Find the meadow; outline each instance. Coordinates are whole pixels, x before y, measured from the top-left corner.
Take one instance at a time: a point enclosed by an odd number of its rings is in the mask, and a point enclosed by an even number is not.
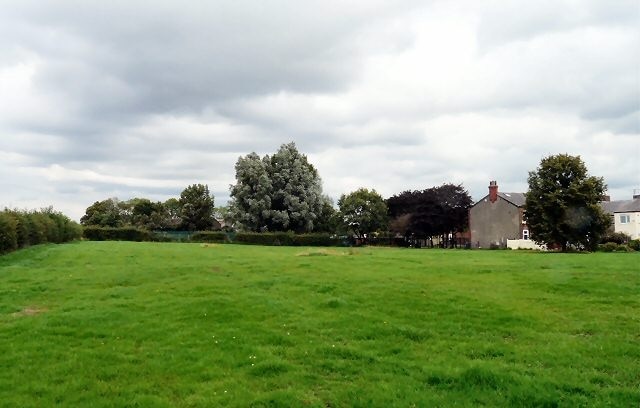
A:
[[[640,406],[640,253],[559,254],[521,251],[433,250],[378,248],[315,248],[163,243],[79,242],[69,244],[36,246],[0,257],[0,406],[31,407],[54,406],[129,407],[347,407],[516,406],[521,407]]]

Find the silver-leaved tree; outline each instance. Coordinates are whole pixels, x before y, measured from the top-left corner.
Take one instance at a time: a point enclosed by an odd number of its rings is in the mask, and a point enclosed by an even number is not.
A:
[[[231,186],[230,191],[231,195],[230,212],[237,228],[250,231],[292,231],[299,233],[313,231],[318,223],[326,198],[322,193],[321,180],[317,171],[304,154],[297,150],[295,143],[283,144],[273,156],[265,155],[262,159],[254,152],[238,159],[235,167],[236,173],[236,184]]]

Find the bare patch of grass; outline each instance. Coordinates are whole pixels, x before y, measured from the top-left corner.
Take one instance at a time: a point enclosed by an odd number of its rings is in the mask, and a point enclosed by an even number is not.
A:
[[[48,311],[48,309],[44,307],[34,306],[26,306],[28,307],[24,307],[21,311],[12,313],[12,316],[17,317],[21,317],[34,316]]]

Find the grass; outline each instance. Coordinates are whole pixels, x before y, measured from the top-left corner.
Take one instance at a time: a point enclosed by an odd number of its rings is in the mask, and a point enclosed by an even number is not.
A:
[[[185,407],[230,406],[234,407],[509,406],[535,407],[614,406],[640,406],[640,253],[552,254],[512,251],[451,251],[371,248],[337,249],[110,242],[84,242],[75,244],[38,246],[0,257],[0,406]]]

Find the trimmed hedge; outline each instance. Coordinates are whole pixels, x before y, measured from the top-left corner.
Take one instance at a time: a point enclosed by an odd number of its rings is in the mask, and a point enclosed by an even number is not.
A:
[[[233,233],[228,233],[221,231],[202,231],[191,234],[190,242],[225,243],[270,246],[344,246],[344,240],[327,234],[305,234],[297,235],[292,232],[278,232],[256,233],[249,232]],[[84,228],[84,235],[85,239],[97,241],[115,240],[128,241],[176,241],[179,239],[172,239],[170,234],[164,235],[132,227],[115,228],[107,227],[88,226]]]
[[[333,238],[328,234],[303,234],[297,235],[292,232],[274,232],[256,233],[250,232],[228,233],[217,231],[205,231],[192,234],[191,240],[195,242],[228,243],[270,246],[339,246],[343,244],[342,240],[338,238]]]
[[[199,231],[201,232],[196,232],[191,235],[191,241],[197,242],[218,243],[222,243],[227,241],[227,233],[220,231]]]
[[[71,220],[66,216],[49,208],[39,211],[31,211],[5,210],[0,213],[0,254],[33,245],[44,243],[61,243],[70,241],[81,238],[82,232],[79,224]]]
[[[134,241],[138,242],[145,241],[152,241],[156,240],[153,234],[146,230],[130,227],[124,227],[120,228],[108,227],[89,226],[84,227],[83,234],[85,239],[95,241]]]

